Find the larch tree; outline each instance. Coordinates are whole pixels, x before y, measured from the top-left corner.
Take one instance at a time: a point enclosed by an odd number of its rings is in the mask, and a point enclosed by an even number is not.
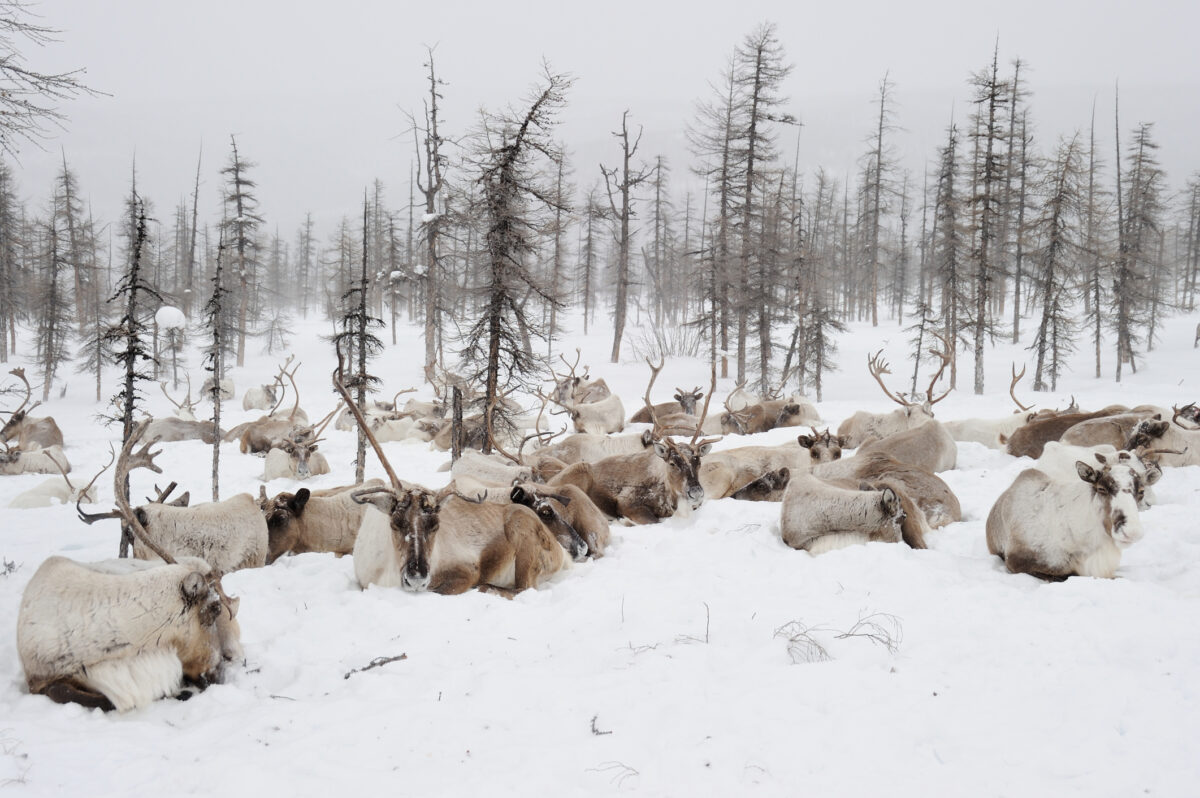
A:
[[[477,186],[485,229],[480,260],[483,312],[468,330],[461,353],[463,363],[477,364],[469,377],[484,382],[484,450],[490,453],[503,412],[498,403],[504,390],[529,385],[540,364],[522,341],[525,334],[540,334],[540,328],[531,312],[525,297],[546,303],[558,302],[555,291],[538,279],[532,264],[547,215],[554,210],[553,178],[546,175],[546,161],[552,166],[562,157],[552,135],[572,79],[564,74],[551,72],[546,66],[542,82],[533,88],[526,111],[486,116],[480,135]]]
[[[777,156],[774,128],[776,124],[795,124],[795,118],[782,110],[788,100],[780,94],[784,81],[793,68],[785,62],[785,54],[774,24],[764,23],[747,35],[735,51],[733,79],[737,91],[740,138],[734,138],[734,147],[741,151],[742,175],[738,263],[738,284],[742,289],[737,306],[737,377],[739,384],[746,381],[747,348],[751,313],[757,313],[756,323],[760,333],[760,346],[769,349],[762,357],[769,361],[770,338],[763,339],[760,332],[770,329],[769,302],[744,290],[756,284],[763,291],[770,283],[763,271],[762,244],[764,209],[759,199]],[[761,373],[760,382],[764,393],[768,388],[769,374]],[[758,271],[757,280],[753,280],[752,271]]]
[[[222,238],[218,243],[211,282],[212,292],[203,310],[204,325],[209,337],[203,360],[205,370],[212,374],[211,398],[213,406],[213,442],[211,478],[212,501],[219,501],[219,463],[221,435],[220,426],[222,404],[220,382],[225,370],[225,358],[229,347],[228,338],[232,331],[229,327],[228,292],[224,285],[224,273],[225,245]]]
[[[990,67],[974,75],[971,81],[974,91],[973,101],[977,108],[973,118],[975,168],[971,179],[975,187],[970,200],[976,224],[972,260],[971,324],[974,359],[974,392],[981,395],[984,390],[984,356],[988,340],[994,336],[996,326],[990,303],[994,282],[1000,278],[998,238],[1003,196],[1002,185],[1008,170],[1004,144],[1007,138],[1004,122],[1005,110],[1010,101],[1008,82],[998,76],[998,45]]]
[[[424,311],[425,367],[427,375],[441,362],[440,346],[445,299],[443,293],[446,277],[443,271],[442,239],[448,234],[446,170],[449,162],[444,150],[448,143],[440,131],[439,101],[443,99],[440,88],[446,84],[437,76],[432,48],[427,48],[427,63],[428,95],[424,111],[422,127],[410,113],[410,119],[416,151],[416,186],[424,201],[424,212],[419,229],[424,245]],[[423,134],[419,141],[418,134]]]
[[[1076,238],[1079,228],[1076,221],[1083,202],[1082,181],[1083,177],[1082,152],[1077,134],[1068,141],[1061,141],[1046,176],[1045,198],[1035,223],[1037,240],[1042,244],[1035,254],[1037,294],[1042,304],[1040,320],[1031,348],[1037,353],[1033,390],[1045,391],[1048,376],[1050,390],[1057,390],[1057,381],[1063,370],[1065,355],[1073,351],[1076,326],[1073,316],[1072,276],[1078,255],[1083,251],[1082,243]]]
[[[642,133],[641,127],[631,143],[628,122],[629,111],[625,110],[622,115],[621,129],[612,133],[621,143],[621,166],[609,168],[601,164],[600,169],[604,177],[614,231],[616,262],[614,308],[614,332],[611,360],[612,364],[619,362],[627,315],[631,277],[631,262],[630,255],[632,234],[631,223],[636,215],[633,205],[633,191],[650,178],[651,170],[645,167],[633,168],[631,164],[640,144]]]
[[[341,329],[334,339],[339,361],[339,378],[346,389],[354,391],[356,405],[365,409],[367,393],[374,390],[381,380],[368,372],[367,361],[383,350],[383,343],[372,331],[383,327],[383,321],[371,315],[369,304],[370,276],[368,268],[369,234],[370,229],[367,197],[364,192],[363,213],[363,234],[361,258],[357,277],[342,296],[345,311],[339,322]],[[364,479],[366,452],[366,437],[360,425],[357,431],[355,484],[361,484]],[[345,371],[342,351],[348,351],[352,354],[351,371]]]
[[[19,230],[21,210],[17,196],[13,174],[7,163],[0,159],[0,363],[7,362],[11,347],[15,344],[15,331],[20,291],[18,285]]]
[[[258,201],[254,191],[257,184],[248,176],[255,164],[244,159],[240,155],[235,137],[231,135],[231,150],[229,163],[220,172],[227,179],[223,198],[225,207],[224,238],[232,253],[232,264],[238,284],[236,366],[241,367],[245,364],[245,345],[250,323],[249,312],[255,278],[257,242],[255,237],[263,218],[257,214]]]
[[[878,108],[877,123],[870,140],[871,148],[864,157],[864,178],[863,193],[867,206],[865,210],[866,238],[864,256],[868,267],[869,293],[872,326],[878,326],[880,254],[880,235],[887,196],[893,191],[889,175],[894,167],[893,159],[884,136],[893,131],[891,102],[894,85],[886,72],[878,87]]]
[[[42,381],[42,402],[49,400],[51,388],[60,365],[68,356],[68,347],[75,311],[68,282],[70,269],[63,256],[59,232],[52,215],[50,222],[43,228],[44,242],[41,255],[41,283],[33,301],[37,327],[35,339],[40,374]]]

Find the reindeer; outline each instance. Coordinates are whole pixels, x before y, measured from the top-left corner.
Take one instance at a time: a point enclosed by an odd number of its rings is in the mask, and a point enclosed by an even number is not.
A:
[[[1191,465],[1200,465],[1200,428],[1190,425],[1195,423],[1190,416],[1196,405],[1190,404],[1181,408],[1173,406],[1173,416],[1170,422],[1155,418],[1143,419],[1132,430],[1124,448],[1141,452],[1157,451],[1159,462],[1164,466],[1177,467]]]
[[[42,563],[24,590],[17,619],[17,647],[30,693],[46,695],[58,704],[71,702],[123,712],[142,707],[159,698],[178,695],[187,684],[201,687],[222,681],[224,662],[243,659],[237,615],[238,601],[224,596],[219,575],[202,559],[186,557],[159,564],[126,559],[84,564],[54,555]]]
[[[793,473],[782,500],[780,528],[783,541],[792,548],[808,550],[813,556],[850,545],[871,541],[898,542],[903,538],[902,526],[907,519],[900,496],[890,487],[875,488],[867,486],[860,490],[829,483],[809,473]]]
[[[314,491],[303,487],[295,492],[282,492],[268,499],[265,487],[260,487],[259,506],[266,520],[268,531],[268,550],[266,561],[268,565],[286,553],[331,552],[338,557],[352,553],[364,512],[364,505],[351,497],[353,492],[383,486],[382,480],[373,479],[361,484]]]
[[[816,423],[819,419],[811,405],[790,400],[770,399],[733,411],[726,405],[728,411],[720,416],[720,426],[722,434],[738,434],[745,435],[761,433],[780,427],[790,427]]]
[[[1082,460],[1090,465],[1097,462],[1101,465],[1116,463],[1127,465],[1141,477],[1145,488],[1139,503],[1139,510],[1148,510],[1156,501],[1152,487],[1162,476],[1162,469],[1155,457],[1159,452],[1144,452],[1145,457],[1131,451],[1121,450],[1106,444],[1091,446],[1066,444],[1061,442],[1049,441],[1045,446],[1042,454],[1033,466],[1058,481],[1070,483],[1078,479],[1075,463]]]
[[[52,474],[71,470],[70,464],[60,446],[55,445],[47,448],[36,448],[30,452],[19,448],[13,449],[8,444],[0,442],[0,475],[5,476],[28,474]]]
[[[796,445],[739,447],[712,453],[705,458],[699,477],[707,498],[716,499],[730,497],[741,499],[763,501],[779,501],[788,482],[790,472],[808,471],[814,463],[829,462],[841,457],[841,449],[837,439],[826,430],[821,434],[813,427],[813,435],[800,435]]]
[[[149,422],[143,421],[137,424],[124,444],[114,472],[114,492],[117,508],[103,513],[84,513],[77,502],[76,507],[80,519],[89,524],[108,518],[120,518],[127,529],[138,531],[134,537],[133,556],[140,559],[149,559],[155,556],[169,562],[172,556],[196,556],[208,562],[217,573],[223,574],[237,569],[264,565],[268,547],[267,525],[251,494],[241,493],[222,501],[192,506],[179,506],[163,503],[171,488],[159,493],[158,499],[135,509],[130,506],[123,490],[132,471],[141,467],[160,474],[162,469],[153,461],[162,451],[149,451],[158,442],[152,439],[134,453],[133,446],[143,439]]]
[[[950,361],[950,345],[942,338],[943,350],[928,350],[940,359],[941,365],[931,380],[925,394],[913,396],[921,401],[911,401],[903,395],[891,392],[883,382],[883,375],[891,374],[888,363],[881,359],[882,350],[868,356],[868,370],[888,398],[901,405],[900,409],[884,414],[877,414],[859,411],[839,426],[838,435],[844,439],[850,448],[857,448],[870,437],[883,438],[927,423],[933,419],[933,406],[947,397],[952,389],[948,389],[935,399],[933,395],[934,387]]]
[[[313,476],[330,473],[330,466],[324,455],[317,451],[319,443],[324,440],[321,436],[337,411],[337,407],[319,423],[295,430],[283,438],[274,442],[266,455],[262,480],[267,481],[279,478],[303,480]]]
[[[1058,414],[1048,417],[1032,419],[1017,429],[1005,442],[1007,454],[1017,457],[1025,456],[1036,459],[1041,456],[1044,445],[1050,441],[1058,441],[1068,429],[1084,421],[1117,415],[1129,411],[1124,405],[1113,405],[1098,411],[1087,413],[1078,412]]]
[[[1006,440],[1020,427],[1036,417],[1043,417],[1054,415],[1057,411],[1044,410],[1033,412],[1033,406],[1024,405],[1015,395],[1016,386],[1026,373],[1025,366],[1018,375],[1014,363],[1012,367],[1012,380],[1010,384],[1009,394],[1018,409],[1011,414],[998,419],[970,419],[952,420],[943,422],[947,431],[956,442],[976,442],[993,449],[1004,449]]]
[[[813,475],[826,480],[852,480],[854,485],[860,482],[888,484],[899,494],[910,498],[921,510],[930,528],[937,528],[963,519],[960,502],[947,484],[935,474],[919,467],[901,462],[883,453],[865,453],[834,461],[815,465],[812,469]]]
[[[178,402],[168,393],[165,380],[159,382],[160,388],[164,396],[174,408],[174,417],[186,421],[196,421],[195,409],[196,401],[192,399],[191,394],[190,375],[185,375],[187,382],[187,391],[184,398]]]
[[[655,523],[676,513],[685,497],[691,510],[697,509],[705,498],[705,491],[699,480],[701,460],[711,449],[714,440],[697,440],[707,412],[712,392],[711,387],[699,423],[689,443],[678,443],[670,438],[659,438],[657,421],[651,450],[635,454],[610,456],[594,463],[577,463],[568,467],[547,481],[550,486],[574,485],[584,492],[600,510],[610,517],[624,517],[637,524]],[[652,408],[648,395],[661,364],[656,367],[647,359],[652,371],[652,377],[643,399],[645,406]],[[714,362],[712,382],[715,388],[715,366]]]
[[[235,394],[235,387],[232,378],[223,378],[219,380],[219,397],[221,401],[228,401],[233,399]],[[214,389],[218,384],[214,377],[209,376],[204,382],[201,387],[200,396],[211,401],[215,392]]]
[[[19,450],[30,451],[41,448],[61,447],[65,444],[61,431],[52,417],[32,418],[28,415],[40,405],[41,400],[29,405],[33,391],[22,367],[11,369],[10,374],[19,378],[25,385],[25,397],[15,411],[0,411],[10,413],[10,417],[0,430],[0,442],[7,442],[16,437]]]
[[[556,381],[550,396],[556,403],[570,405],[594,403],[608,398],[612,393],[603,378],[594,380],[590,379],[587,366],[584,367],[584,375],[576,376],[576,370],[581,356],[580,349],[576,347],[576,359],[572,365],[560,353],[559,358],[568,366],[569,374],[555,373]]]
[[[954,439],[941,423],[934,418],[919,426],[878,439],[867,440],[858,448],[861,453],[881,452],[903,462],[937,473],[955,468],[957,460],[957,446]]]
[[[536,449],[530,456],[531,459],[553,458],[565,465],[569,465],[580,462],[596,462],[608,456],[641,453],[653,445],[654,435],[652,431],[646,430],[642,432],[622,435],[603,435],[588,433],[576,433],[567,436],[557,443]]]
[[[1077,480],[1067,483],[1035,468],[1024,470],[996,501],[986,520],[986,538],[989,552],[1000,557],[1010,572],[1029,574],[1045,580],[1061,581],[1072,575],[1112,578],[1120,562],[1122,550],[1140,539],[1143,533],[1137,506],[1143,500],[1144,482],[1135,470],[1126,464],[1109,462],[1103,455],[1098,455],[1099,469],[1081,460],[1076,463]]]
[[[81,489],[76,488],[71,482],[66,469],[60,464],[49,450],[42,450],[42,453],[58,466],[62,479],[51,479],[19,494],[11,500],[8,506],[14,509],[28,509],[52,506],[56,503],[63,504],[85,501],[92,503],[96,502],[97,494],[93,487],[100,473]],[[112,465],[112,459],[101,471],[101,473]]]
[[[265,384],[251,387],[244,393],[242,405],[243,410],[264,410],[278,406],[278,402],[282,399],[282,394],[286,389],[283,381],[287,368],[294,359],[294,355],[289,355],[284,364],[279,365],[279,370],[270,384]]]
[[[680,414],[695,417],[698,402],[704,395],[703,389],[699,385],[689,392],[677,387],[673,396],[674,401],[654,405],[652,408],[642,407],[629,418],[630,423],[651,423],[651,413],[661,421],[666,416]]]
[[[464,592],[473,588],[492,590],[507,596],[539,584],[569,564],[566,551],[542,519],[542,513],[519,504],[496,505],[465,497],[448,487],[436,493],[421,487],[400,482],[361,412],[342,382],[343,359],[339,348],[337,369],[333,373],[333,385],[345,400],[388,475],[389,485],[353,491],[352,500],[374,506],[364,514],[354,548],[355,577],[363,589],[372,584],[448,594]]]

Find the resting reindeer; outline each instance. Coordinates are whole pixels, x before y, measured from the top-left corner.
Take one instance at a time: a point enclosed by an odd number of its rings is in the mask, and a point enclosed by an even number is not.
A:
[[[28,414],[40,405],[40,400],[27,407],[32,396],[32,390],[23,368],[14,368],[9,373],[19,378],[25,385],[25,398],[15,411],[3,411],[11,414],[9,419],[0,430],[0,442],[7,442],[16,437],[18,449],[29,451],[41,448],[62,447],[64,443],[63,435],[52,417],[30,418]]]
[[[868,357],[868,370],[888,398],[901,405],[900,409],[884,414],[877,414],[858,411],[838,427],[838,435],[844,439],[848,448],[857,448],[871,437],[882,438],[917,427],[933,419],[933,406],[950,394],[950,388],[935,399],[933,395],[934,387],[950,361],[950,347],[943,338],[944,351],[929,350],[941,359],[941,365],[930,382],[925,394],[914,396],[921,401],[911,401],[903,394],[896,394],[890,391],[883,382],[882,376],[891,373],[887,362],[880,358],[882,350]]]
[[[520,504],[500,505],[473,502],[447,488],[439,493],[400,482],[341,380],[341,352],[333,379],[387,473],[390,485],[354,491],[351,499],[374,506],[365,512],[354,547],[355,578],[363,589],[372,584],[401,587],[413,591],[430,591],[447,594],[461,593],[474,588],[493,589],[507,596],[538,584],[570,563],[565,550],[536,512]]]
[[[699,477],[708,499],[732,498],[759,501],[777,501],[781,499],[789,477],[781,472],[808,471],[814,463],[829,462],[841,458],[841,449],[838,439],[826,430],[820,434],[813,428],[813,435],[800,435],[796,445],[738,447],[712,453],[704,458]]]
[[[270,564],[286,553],[327,552],[340,556],[352,553],[364,510],[363,504],[353,500],[351,494],[355,491],[382,486],[382,480],[372,479],[361,484],[314,491],[303,487],[294,493],[282,492],[268,500],[265,487],[260,487],[259,505],[265,517],[268,530],[268,550],[265,564]]]
[[[26,474],[51,474],[71,471],[71,466],[60,446],[55,446],[27,451],[12,448],[0,442],[0,475],[6,476]]]
[[[712,440],[697,440],[700,433],[698,428],[689,443],[678,443],[669,438],[654,438],[651,449],[640,453],[607,457],[594,463],[581,462],[567,467],[548,481],[549,486],[574,485],[584,492],[602,512],[612,517],[624,517],[637,524],[655,523],[675,514],[684,500],[691,510],[698,509],[705,497],[705,491],[699,481],[700,459],[711,450]],[[649,395],[653,377],[642,401],[650,408]],[[707,398],[699,427],[708,411]],[[712,381],[715,386],[715,364]]]
[[[1152,487],[1162,476],[1162,469],[1157,461],[1150,454],[1143,458],[1133,451],[1119,450],[1110,445],[1082,446],[1053,441],[1046,443],[1042,454],[1033,467],[1046,473],[1058,481],[1071,483],[1078,479],[1076,463],[1082,461],[1094,466],[1109,463],[1129,465],[1141,478],[1145,487],[1143,495],[1139,500],[1139,510],[1146,510],[1156,502]]]
[[[235,387],[232,378],[220,378],[219,383],[212,377],[208,377],[201,386],[200,396],[204,399],[212,400],[214,392],[214,388],[219,385],[219,398],[223,401],[227,401],[233,399],[235,394]]]
[[[579,462],[596,462],[608,456],[641,453],[653,445],[654,436],[650,429],[639,433],[633,433],[621,435],[603,435],[587,433],[574,433],[553,444],[536,449],[527,458],[535,462],[543,458],[554,458],[567,466]]]
[[[691,391],[686,391],[677,387],[673,396],[674,401],[656,404],[652,408],[642,407],[630,417],[630,423],[651,423],[653,416],[661,420],[667,416],[680,413],[692,416],[696,415],[698,402],[704,395],[703,389],[698,386]]]
[[[242,404],[243,410],[264,410],[277,406],[285,389],[283,379],[286,374],[286,370],[294,358],[294,355],[289,355],[284,364],[279,365],[279,370],[270,383],[250,387],[244,394]]]
[[[960,502],[948,485],[935,474],[919,467],[900,462],[883,453],[865,453],[827,463],[815,465],[811,471],[814,475],[827,480],[843,479],[870,483],[883,482],[891,486],[898,492],[912,499],[921,510],[930,528],[937,528],[963,519]]]
[[[859,453],[866,454],[877,452],[886,454],[901,462],[908,463],[934,473],[955,469],[957,458],[957,446],[954,439],[941,423],[934,418],[919,426],[878,439],[865,441],[859,448]]]
[[[95,478],[81,489],[76,488],[71,482],[65,469],[60,467],[61,479],[51,479],[19,494],[11,500],[8,506],[14,509],[28,509],[53,506],[55,504],[65,504],[80,501],[95,502],[98,494],[94,489]],[[50,450],[42,450],[43,454],[58,465]],[[107,469],[112,463],[111,459],[102,471]]]
[[[806,550],[815,555],[854,544],[871,541],[898,542],[903,538],[902,527],[906,518],[901,499],[891,487],[857,489],[829,483],[808,473],[793,474],[782,501],[780,528],[783,541],[793,548]]]
[[[989,552],[1000,556],[1009,572],[1026,573],[1046,580],[1061,580],[1073,575],[1112,578],[1120,562],[1122,550],[1141,538],[1143,533],[1137,506],[1143,499],[1144,482],[1130,465],[1107,462],[1103,455],[1098,455],[1098,468],[1083,461],[1076,462],[1077,480],[1065,483],[1038,469],[1024,470],[993,505],[986,522],[986,536]]]
[[[955,441],[980,443],[990,448],[1003,450],[1009,437],[1020,427],[1036,418],[1048,417],[1064,412],[1076,412],[1078,408],[1074,404],[1073,397],[1071,407],[1064,411],[1044,410],[1033,412],[1033,406],[1026,406],[1018,400],[1015,394],[1015,387],[1027,372],[1024,366],[1019,374],[1012,365],[1012,378],[1009,391],[1011,398],[1018,408],[1012,414],[996,419],[983,419],[977,418],[950,420],[942,423]]]
[[[218,430],[214,433],[213,423],[209,421],[198,421],[194,413],[195,402],[190,395],[190,374],[187,378],[188,390],[184,399],[178,402],[168,393],[165,382],[160,382],[160,387],[164,395],[175,408],[173,417],[154,419],[146,433],[146,438],[169,442],[192,440],[200,440],[206,444],[212,444],[217,437],[223,437],[225,433]]]
[[[569,374],[555,373],[556,381],[549,398],[559,404],[579,404],[596,402],[604,399],[612,394],[604,379],[592,380],[588,373],[588,367],[584,366],[584,374],[577,377],[576,372],[581,356],[580,349],[576,347],[576,358],[574,363],[568,363],[562,353],[558,356],[569,369]]]
[[[159,698],[178,695],[188,683],[200,687],[222,680],[224,662],[243,658],[237,615],[238,599],[224,599],[219,576],[201,558],[181,557],[178,562],[154,563],[126,559],[84,564],[54,555],[41,564],[24,590],[17,620],[17,647],[29,689],[60,703],[70,702],[123,712],[142,707]]]
[[[123,488],[131,471],[137,468],[145,468],[160,474],[162,469],[153,461],[162,451],[150,452],[155,441],[148,442],[135,453],[132,447],[142,439],[148,424],[144,421],[136,425],[117,460],[114,483],[117,508],[105,513],[86,514],[77,506],[80,519],[90,524],[106,518],[120,518],[128,528],[135,525],[144,532],[134,538],[133,555],[141,560],[156,556],[196,556],[205,560],[219,573],[264,565],[268,547],[267,524],[251,494],[242,493],[219,502],[182,507],[163,503],[166,494],[160,494],[159,500],[133,509],[123,497]]]
[[[1195,406],[1189,405],[1182,408],[1175,407],[1172,421],[1168,422],[1158,419],[1145,419],[1138,423],[1131,432],[1125,448],[1141,452],[1153,449],[1158,451],[1157,460],[1161,465],[1175,467],[1194,465],[1200,465],[1200,429],[1192,425],[1196,423],[1190,418],[1189,413]]]
[[[1043,418],[1035,418],[1019,428],[1005,441],[1007,453],[1015,457],[1026,456],[1035,459],[1040,457],[1044,446],[1047,442],[1060,440],[1067,430],[1080,423],[1092,419],[1108,417],[1127,412],[1128,408],[1121,405],[1113,405],[1098,411],[1087,413],[1065,413]]]

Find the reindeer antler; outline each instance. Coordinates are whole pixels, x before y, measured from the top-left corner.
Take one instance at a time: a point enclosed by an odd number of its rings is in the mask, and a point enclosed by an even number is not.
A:
[[[414,386],[413,388],[403,389],[395,393],[393,399],[392,406],[394,411],[398,409],[398,396],[409,393],[414,393],[418,390]]]
[[[1181,428],[1187,430],[1194,430],[1198,427],[1188,427],[1178,422],[1179,416],[1184,416],[1187,420],[1192,421],[1197,411],[1196,403],[1192,402],[1182,407],[1172,406],[1173,415],[1172,419],[1172,423]]]
[[[48,451],[45,451],[45,455],[55,466],[63,477],[70,491],[74,494],[75,490],[73,485],[71,482],[63,465]]]
[[[26,395],[19,407],[10,413],[15,417],[24,410],[27,414],[42,403],[40,401],[36,402],[26,410],[25,409],[31,398],[32,394],[32,388],[27,378],[23,367],[17,367],[10,370],[9,374],[17,377],[24,383]]]
[[[190,414],[194,416],[194,407],[195,403],[191,398],[190,393],[191,389],[190,382],[190,375],[186,375],[188,390],[184,400],[180,402],[173,399],[168,392],[166,386],[166,381],[159,382],[160,388],[162,392],[169,402],[178,410],[185,410]]]
[[[1021,412],[1027,412],[1037,405],[1024,406],[1015,395],[1015,388],[1018,383],[1026,373],[1027,365],[1024,364],[1019,374],[1017,373],[1014,362],[1011,367],[1012,371],[1012,378],[1009,391],[1010,396]]]
[[[154,462],[154,458],[161,454],[161,450],[154,452],[149,451],[159,440],[158,436],[148,442],[135,452],[134,448],[143,436],[150,422],[145,420],[137,423],[124,443],[117,461],[117,467],[114,473],[114,495],[117,506],[116,510],[100,514],[85,514],[80,508],[80,500],[76,500],[80,519],[89,524],[104,518],[120,518],[140,541],[143,545],[168,564],[174,564],[175,560],[151,538],[137,517],[124,493],[124,487],[131,471],[138,468],[146,468],[156,473],[162,473],[162,469]]]
[[[868,355],[867,361],[869,372],[878,384],[888,398],[905,407],[909,407],[913,404],[892,392],[887,388],[882,379],[882,375],[891,374],[889,363],[881,358],[882,348],[872,355]]]
[[[692,447],[697,447],[697,439],[701,433],[704,422],[706,419],[712,396],[715,391],[717,375],[716,372],[716,360],[714,356],[711,362],[711,378],[710,387],[705,399],[702,413],[696,424],[696,427],[691,442]],[[715,442],[717,438],[710,441],[706,439],[706,441],[702,441],[699,445]]]
[[[394,490],[398,493],[403,490],[403,486],[383,452],[382,448],[377,439],[372,432],[361,410],[354,402],[342,381],[341,377],[344,371],[344,359],[341,349],[340,341],[336,341],[335,346],[338,364],[332,375],[332,379],[335,389],[339,392],[358,423],[360,429],[371,445],[389,478]]]
[[[933,389],[952,359],[951,354],[952,348],[946,338],[935,332],[929,332],[942,343],[944,349],[940,350],[929,349],[929,353],[939,358],[941,362],[939,368],[931,380],[926,392],[926,398],[931,406],[945,399],[954,388],[948,388],[938,399],[933,399]]]
[[[658,438],[661,427],[650,399],[650,394],[652,387],[656,380],[665,363],[665,356],[660,354],[660,362],[656,367],[647,356],[644,360],[651,371],[651,375],[645,392],[643,398],[644,403],[650,415],[654,430],[654,435]]]

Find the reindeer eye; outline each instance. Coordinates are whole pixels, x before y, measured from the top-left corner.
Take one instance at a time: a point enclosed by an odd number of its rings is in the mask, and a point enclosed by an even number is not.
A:
[[[543,506],[538,509],[538,514],[543,517],[550,517],[552,514],[552,510],[547,506]]]

